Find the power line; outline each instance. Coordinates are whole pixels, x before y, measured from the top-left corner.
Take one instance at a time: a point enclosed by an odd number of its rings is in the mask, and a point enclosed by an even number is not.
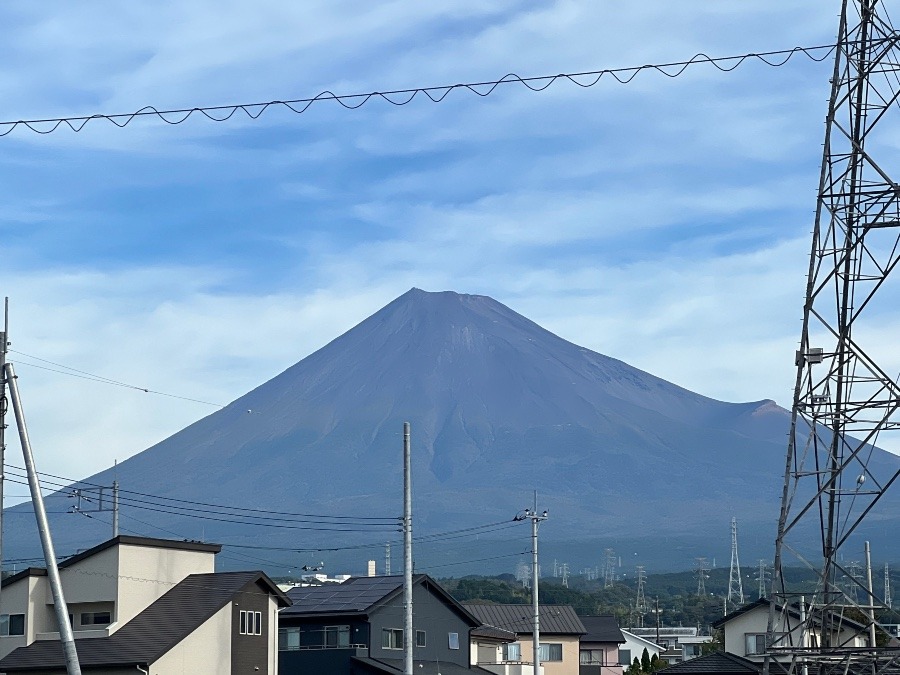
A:
[[[155,495],[119,488],[120,499],[129,499],[126,495],[132,495],[169,502],[236,511],[283,516],[292,516],[297,518],[320,519],[324,522],[341,521],[364,522],[376,522],[387,525],[396,523],[397,518],[389,516],[348,516],[287,512],[231,506]],[[38,472],[40,476],[58,480],[44,482],[64,488],[74,485],[86,486],[96,488],[106,488],[110,487],[44,472]],[[22,472],[26,469],[15,465],[7,464],[7,468]],[[56,481],[64,481],[62,484]],[[130,501],[142,501],[132,499]]]
[[[36,368],[55,373],[135,390],[140,392],[163,396],[197,403],[220,408],[227,407],[223,404],[206,401],[159,391],[123,382],[78,369],[12,349],[8,350],[22,356],[61,368],[66,370],[60,370],[27,362],[17,361],[22,365]]]
[[[621,84],[629,84],[641,71],[652,70],[671,78],[679,77],[689,66],[706,63],[723,72],[730,72],[748,60],[757,60],[770,67],[785,66],[795,55],[800,54],[815,62],[820,62],[832,55],[835,45],[821,45],[713,58],[700,52],[688,60],[637,66],[524,77],[510,73],[497,80],[388,90],[354,94],[336,94],[327,90],[313,97],[262,102],[166,109],[160,110],[153,106],[146,106],[134,112],[110,114],[99,113],[87,116],[52,117],[0,122],[0,137],[8,135],[21,126],[39,134],[50,134],[65,126],[75,133],[80,132],[91,120],[104,119],[121,129],[140,117],[155,117],[169,125],[179,125],[197,113],[214,122],[225,122],[240,111],[252,120],[256,120],[271,107],[286,108],[296,114],[302,114],[314,104],[324,101],[335,101],[345,109],[356,110],[373,99],[380,99],[395,106],[407,105],[421,94],[434,103],[442,102],[453,90],[462,89],[481,97],[490,96],[499,86],[513,83],[520,84],[535,92],[543,91],[559,80],[564,80],[583,88],[594,87],[605,76],[611,77]]]

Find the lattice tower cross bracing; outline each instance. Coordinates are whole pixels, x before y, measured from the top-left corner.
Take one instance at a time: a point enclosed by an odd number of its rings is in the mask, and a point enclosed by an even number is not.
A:
[[[870,648],[873,618],[886,609],[884,600],[872,594],[866,581],[852,575],[844,562],[860,555],[862,547],[861,525],[898,477],[897,463],[872,460],[875,446],[889,447],[900,431],[900,385],[880,360],[893,355],[887,350],[877,353],[879,345],[894,343],[885,331],[883,310],[892,311],[890,281],[900,260],[900,188],[889,175],[898,173],[900,158],[894,137],[900,93],[900,37],[891,25],[884,3],[868,0],[842,1],[832,75],[823,156],[808,272],[780,512],[778,522],[764,673],[769,675],[772,659],[778,658],[794,672],[878,675],[896,669],[900,652]],[[816,574],[816,587],[805,592],[806,605],[785,579],[785,570],[798,565]],[[856,605],[841,581],[851,583],[860,601]],[[846,620],[848,613],[858,620],[854,625]]]
[[[731,559],[729,575],[729,588],[726,603],[726,609],[729,607],[733,609],[737,608],[743,605],[745,601],[744,596],[741,572],[738,553],[737,528],[737,523],[736,518],[732,517],[731,522]]]

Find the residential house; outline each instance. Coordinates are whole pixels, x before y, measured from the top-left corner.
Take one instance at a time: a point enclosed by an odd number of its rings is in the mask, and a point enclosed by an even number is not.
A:
[[[721,629],[724,634],[724,651],[757,662],[761,662],[766,652],[766,638],[769,613],[769,600],[761,598],[734,611],[712,624],[713,629]],[[786,607],[781,605],[776,606],[776,623],[774,629],[775,641],[771,650],[777,653],[778,649],[789,645],[813,647],[820,645],[821,629],[815,627],[804,636],[800,628],[802,616],[799,602]],[[864,626],[847,618],[841,618],[835,622],[836,630],[831,643],[849,647],[865,647],[867,642]]]
[[[586,630],[580,641],[580,666],[579,671],[580,675],[623,675],[623,669],[619,657],[619,646],[625,643],[625,639],[614,616],[610,615],[601,615],[597,616],[581,616],[580,619]]]
[[[625,642],[619,646],[619,662],[625,669],[631,665],[636,657],[640,662],[644,649],[646,649],[651,660],[654,655],[661,658],[664,651],[663,647],[643,637],[636,635],[625,629],[621,630]]]
[[[668,675],[761,675],[761,664],[730,653],[717,651],[671,666],[662,671]],[[787,675],[785,668],[776,662],[770,662],[770,671],[771,675]]]
[[[405,613],[402,576],[352,577],[343,583],[290,589],[288,595],[294,604],[279,614],[279,674],[284,675],[305,675],[309,673],[327,673],[331,675],[361,675],[403,672]],[[479,621],[430,577],[421,573],[413,577],[414,660],[416,673],[451,675],[484,671],[471,667],[469,631],[480,625]]]
[[[221,547],[213,544],[156,539],[122,535],[58,563],[60,576],[82,672],[118,673],[143,671],[155,675],[182,673],[217,675],[224,673],[277,673],[277,609],[290,603],[263,572],[214,573],[214,560]],[[29,568],[2,581],[0,601],[0,673],[66,673],[65,663],[46,569]]]
[[[516,641],[505,645],[500,655],[501,660],[495,663],[478,662],[479,667],[504,675],[518,675],[527,673],[520,666],[533,664],[533,618],[531,605],[464,603],[464,607],[483,624],[515,633]],[[579,645],[581,637],[587,633],[586,629],[572,607],[567,605],[542,605],[540,609],[540,657],[543,675],[579,675]]]
[[[665,658],[670,665],[685,660],[697,657],[701,654],[701,645],[711,641],[713,637],[706,635],[701,635],[697,627],[650,626],[646,627],[627,628],[629,632],[654,642],[663,648],[664,652],[660,654],[660,658]]]

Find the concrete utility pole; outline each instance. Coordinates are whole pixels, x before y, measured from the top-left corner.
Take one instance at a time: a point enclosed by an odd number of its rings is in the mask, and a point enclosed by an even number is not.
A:
[[[404,545],[404,581],[403,586],[405,610],[404,635],[404,650],[405,654],[404,675],[413,675],[413,614],[412,581],[412,522],[410,424],[405,421],[403,435],[404,461],[404,510],[403,523]]]
[[[6,423],[5,418],[8,406],[6,395],[6,385],[5,366],[9,343],[8,332],[9,315],[8,310],[8,296],[4,300],[4,327],[0,335],[0,570],[2,570],[2,542],[3,536],[2,529],[2,515],[4,500],[5,460],[5,435]]]
[[[81,671],[62,587],[45,508],[36,470],[16,379],[12,364],[6,362],[3,369],[9,389],[26,467],[29,486],[47,569],[61,641],[63,646],[65,661],[68,675],[81,675]]]
[[[548,511],[544,510],[540,515],[536,512],[536,498],[534,509],[526,509],[523,515],[517,516],[517,520],[531,519],[532,525],[532,585],[533,623],[533,651],[534,675],[540,675],[540,630],[539,607],[539,574],[538,551],[538,524],[548,518]]]

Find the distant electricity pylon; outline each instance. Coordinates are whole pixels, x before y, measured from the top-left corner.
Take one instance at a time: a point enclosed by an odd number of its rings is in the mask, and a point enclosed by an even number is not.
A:
[[[697,596],[706,597],[705,581],[709,576],[707,573],[709,569],[706,557],[699,557],[695,559],[696,565],[697,587]]]
[[[890,576],[889,567],[888,563],[885,563],[884,568],[884,588],[883,595],[885,604],[888,608],[892,608],[892,594]]]
[[[566,561],[560,565],[560,574],[562,578],[561,583],[563,587],[568,588],[569,570],[569,565]]]
[[[645,595],[645,589],[646,575],[644,566],[636,566],[636,575],[637,583],[636,598],[634,608],[635,615],[637,620],[636,624],[639,628],[644,626],[644,616],[647,612],[647,605]]]
[[[731,518],[731,560],[729,576],[729,588],[725,606],[735,608],[742,606],[745,602],[743,589],[741,572],[738,553],[737,530],[737,526],[736,517]]]
[[[605,558],[604,567],[604,588],[610,588],[615,584],[616,578],[616,566],[617,558],[613,549],[610,548],[605,550],[604,554]]]
[[[768,565],[768,561],[764,559],[758,559],[758,566],[757,576],[758,586],[758,598],[764,598],[767,594],[767,583],[769,579]]]
[[[895,134],[900,86],[900,38],[877,0],[842,0],[810,257],[799,347],[796,353],[796,376],[780,513],[778,522],[764,674],[776,652],[792,672],[814,672],[818,675],[865,672],[874,675],[894,666],[894,657],[875,648],[875,615],[885,604],[865,585],[852,581],[863,602],[857,607],[840,582],[855,578],[842,561],[861,552],[860,525],[900,474],[894,463],[888,466],[868,462],[876,445],[888,446],[900,429],[900,387],[878,358],[892,358],[893,344],[880,310],[894,307],[896,290],[887,282],[900,262],[900,187],[889,175],[898,171]],[[784,580],[784,569],[799,564],[817,573],[815,591],[805,593],[808,606],[797,611],[798,598]],[[851,608],[861,627],[853,637],[843,617]],[[846,648],[857,642],[868,642],[870,650]],[[809,636],[819,636],[810,646]]]

